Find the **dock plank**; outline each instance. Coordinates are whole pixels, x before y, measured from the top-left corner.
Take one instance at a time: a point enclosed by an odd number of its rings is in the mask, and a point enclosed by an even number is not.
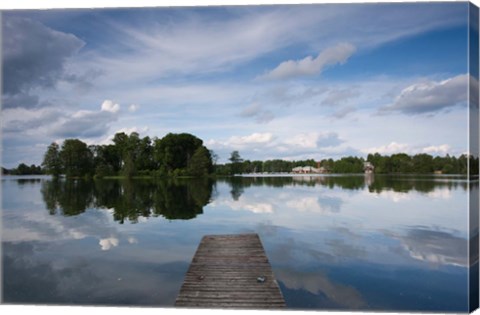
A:
[[[234,235],[208,235],[203,237],[192,260],[175,303],[176,307],[215,308],[266,309],[284,308],[286,305],[282,294],[271,268],[258,234],[236,234]],[[258,282],[257,277],[265,277],[265,282]]]

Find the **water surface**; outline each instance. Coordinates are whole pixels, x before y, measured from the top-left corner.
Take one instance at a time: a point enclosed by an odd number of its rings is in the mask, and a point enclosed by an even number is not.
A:
[[[259,233],[288,307],[294,309],[414,310],[419,311],[467,311],[468,294],[467,285],[468,190],[473,189],[463,177],[360,176],[275,177],[238,177],[216,180],[143,180],[55,181],[47,177],[2,177],[2,200],[3,291],[5,303],[42,304],[173,306],[189,264],[203,234]]]

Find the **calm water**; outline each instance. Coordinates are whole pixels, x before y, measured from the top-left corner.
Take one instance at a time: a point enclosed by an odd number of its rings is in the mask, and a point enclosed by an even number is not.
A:
[[[468,189],[474,189],[478,195],[478,186],[470,188],[464,179],[456,177],[367,177],[361,176],[236,178],[213,181],[209,180],[129,181],[106,180],[93,182],[77,181],[53,181],[46,177],[27,178],[7,177],[2,178],[2,230],[4,303],[16,303],[172,306],[194,253],[203,235],[254,232],[259,234],[289,308],[448,311],[467,311],[467,283]]]

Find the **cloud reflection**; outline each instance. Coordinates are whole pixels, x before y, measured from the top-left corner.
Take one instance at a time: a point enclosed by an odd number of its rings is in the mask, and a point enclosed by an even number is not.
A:
[[[185,273],[188,267],[188,263],[181,261],[166,263],[161,263],[157,261],[145,262],[126,260],[122,255],[113,257],[102,255],[85,257],[81,255],[82,249],[81,244],[75,244],[65,249],[61,256],[54,254],[46,255],[42,253],[47,245],[27,243],[5,243],[3,247],[3,269],[9,271],[4,273],[3,282],[3,300],[7,303],[35,304],[100,305],[172,306],[180,288]]]
[[[438,265],[452,265],[456,266],[467,267],[468,261],[468,243],[467,239],[459,237],[445,231],[435,230],[431,230],[424,227],[413,227],[406,230],[406,235],[392,234],[391,237],[398,239],[406,252],[414,259]]]
[[[100,239],[99,244],[100,245],[102,250],[105,251],[109,250],[113,247],[117,247],[119,245],[119,241],[118,238],[113,237],[109,237],[109,238]]]
[[[297,290],[302,289],[316,295],[324,294],[328,300],[332,301],[337,306],[348,308],[357,309],[365,307],[366,303],[358,290],[351,286],[345,285],[338,283],[332,282],[326,275],[319,271],[309,272],[303,272],[295,270],[289,270],[281,269],[275,272],[278,281],[280,281],[288,288]]]

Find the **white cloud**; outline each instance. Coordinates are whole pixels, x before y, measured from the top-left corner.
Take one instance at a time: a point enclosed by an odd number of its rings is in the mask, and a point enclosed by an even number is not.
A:
[[[138,110],[140,107],[138,104],[131,104],[128,108],[128,109],[130,112],[134,112]]]
[[[417,145],[413,145],[405,143],[392,142],[382,146],[372,147],[367,149],[361,150],[364,153],[379,153],[385,155],[389,155],[398,153],[417,154],[422,153],[426,153],[432,155],[446,155],[448,152],[450,155],[453,151],[450,145],[444,144],[436,146],[434,145],[425,146]]]
[[[237,147],[252,146],[265,145],[273,141],[275,137],[270,133],[253,133],[246,136],[232,136],[226,141],[222,143],[224,146]],[[209,143],[213,144],[214,142],[210,141]]]
[[[424,153],[433,154],[442,154],[444,155],[452,151],[450,146],[446,144],[441,144],[443,145],[435,146],[429,146],[422,149],[423,154]]]
[[[378,153],[384,155],[388,155],[398,153],[408,153],[412,150],[408,144],[393,142],[390,143],[382,146],[374,147],[362,150],[365,153]]]
[[[402,90],[391,105],[381,108],[380,113],[394,112],[398,112],[409,115],[412,115],[438,112],[467,102],[468,75],[463,74],[441,81],[429,81],[411,85]]]
[[[289,146],[298,147],[306,149],[313,149],[317,148],[317,140],[319,136],[317,132],[313,132],[311,133],[301,133],[288,138],[284,140],[284,143]]]
[[[116,103],[115,103],[111,100],[106,100],[102,103],[101,108],[102,111],[107,111],[113,113],[117,113],[120,109],[120,105]]]
[[[319,53],[319,55],[315,58],[308,56],[300,60],[291,60],[285,61],[268,73],[261,77],[265,79],[285,79],[304,76],[310,76],[320,74],[324,69],[326,67],[338,64],[344,64],[351,55],[356,51],[356,47],[349,43],[341,43],[326,49]]]

